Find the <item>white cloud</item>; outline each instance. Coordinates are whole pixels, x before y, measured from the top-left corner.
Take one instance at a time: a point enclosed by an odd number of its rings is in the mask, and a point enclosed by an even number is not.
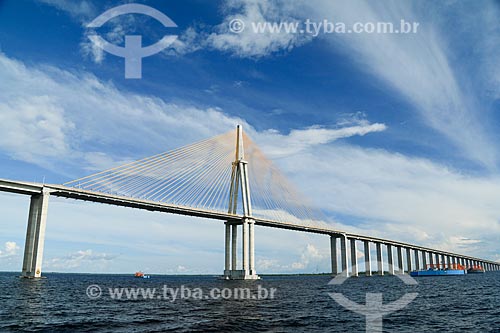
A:
[[[90,263],[96,265],[101,265],[106,262],[114,260],[117,256],[104,253],[98,253],[89,249],[87,250],[80,250],[62,257],[52,258],[45,263],[46,269],[56,269],[54,270],[63,269],[71,269],[79,268]]]
[[[314,146],[326,144],[342,138],[348,138],[354,136],[363,136],[369,133],[385,131],[386,127],[384,124],[378,123],[371,124],[366,122],[362,124],[353,126],[349,125],[336,129],[326,128],[319,126],[314,126],[300,130],[292,130],[289,134],[285,135],[274,130],[270,130],[259,134],[259,141],[263,143],[262,147],[268,156],[274,159],[277,158],[299,153],[305,151],[314,147]]]
[[[25,95],[0,102],[0,132],[3,134],[0,137],[0,147],[10,152],[15,158],[31,162],[36,162],[39,157],[56,157],[68,154],[69,148],[66,139],[66,132],[75,128],[74,124],[64,118],[64,111],[51,96],[45,95],[33,96]]]
[[[500,195],[500,178],[496,176],[478,176],[466,175],[425,159],[413,158],[381,150],[365,149],[348,145],[338,144],[320,147],[298,156],[292,155],[278,162],[288,172],[309,198],[335,214],[343,217],[337,219],[335,227],[341,230],[348,230],[362,234],[378,235],[392,239],[449,250],[491,256],[497,247],[497,240],[500,236],[500,210],[497,204],[497,199]],[[482,240],[481,244],[464,239]]]
[[[80,165],[89,170],[99,170],[126,161],[168,150],[234,129],[236,124],[241,123],[249,134],[258,135],[253,128],[240,119],[226,115],[222,110],[215,108],[200,109],[194,106],[168,103],[158,98],[118,90],[111,84],[102,82],[87,73],[75,74],[52,67],[31,68],[0,53],[0,74],[5,78],[0,85],[0,129],[4,134],[0,139],[0,148],[14,158],[48,167],[56,162],[60,171],[64,172],[63,167],[74,169]],[[384,124],[372,124],[359,119],[350,124],[343,122],[343,127],[332,129],[316,127],[291,132],[288,137],[273,131],[262,135],[264,142],[269,140],[289,146],[287,154],[297,152],[311,146],[331,142],[337,139],[384,130]],[[142,155],[129,155],[131,151]],[[169,135],[164,135],[167,127]],[[78,90],[78,98],[74,97]]]
[[[200,33],[193,27],[189,27],[184,31],[183,31],[175,41],[165,49],[162,53],[168,55],[177,55],[175,56],[183,55],[194,52],[202,48],[206,37],[204,33]]]
[[[269,21],[274,22],[278,21],[285,16],[289,22],[293,21],[293,13],[296,9],[289,3],[285,1],[251,0],[244,1],[226,1],[225,10],[228,14],[220,25],[215,28],[216,32],[210,34],[206,41],[206,46],[212,48],[242,57],[260,57],[285,50],[289,50],[308,41],[310,38],[305,35],[285,33],[287,32],[274,33],[266,32],[257,34],[252,31],[252,23]],[[234,33],[229,30],[229,25],[232,20],[241,20],[245,25],[246,29],[239,33]]]
[[[421,23],[417,34],[406,35],[396,34],[345,34],[328,39],[336,49],[342,49],[366,70],[372,73],[378,78],[386,82],[410,101],[420,113],[427,124],[444,135],[463,151],[464,155],[490,168],[494,168],[497,161],[497,154],[487,129],[482,123],[483,112],[478,106],[474,96],[460,80],[460,74],[450,60],[450,52],[445,45],[446,37],[437,26],[426,21]],[[312,11],[317,17],[330,16],[349,24],[357,21],[368,22],[388,21],[399,22],[402,18],[408,21],[418,21],[426,18],[416,14],[418,11],[411,3],[354,1],[347,6],[338,2],[324,1],[317,1]]]
[[[324,258],[325,258],[325,255],[321,254],[319,250],[312,244],[307,244],[305,248],[303,250],[301,256],[300,261],[294,262],[290,265],[291,269],[296,270],[302,270],[310,266],[311,264],[316,263],[320,261]]]
[[[498,30],[498,9],[490,2],[485,2],[485,8],[477,8],[477,15],[468,20],[460,18],[467,16],[468,7],[455,2],[442,4],[414,3],[395,1],[378,2],[357,0],[348,2],[322,0],[287,3],[252,0],[238,2],[228,1],[226,16],[218,31],[210,35],[208,42],[211,47],[243,57],[256,57],[289,50],[310,40],[299,34],[280,33],[274,34],[255,34],[249,27],[251,22],[277,22],[309,19],[320,23],[325,17],[331,21],[345,23],[348,27],[357,22],[394,22],[397,26],[402,18],[408,22],[420,22],[418,34],[324,34],[319,37],[330,44],[333,52],[341,52],[358,64],[361,70],[369,72],[377,79],[385,82],[394,90],[406,98],[409,103],[421,116],[424,123],[440,133],[460,150],[459,154],[491,170],[495,170],[498,159],[493,131],[485,124],[489,118],[488,103],[480,103],[476,92],[467,79],[473,76],[477,82],[486,82],[482,91],[492,91],[493,98],[500,96],[498,89],[493,88],[500,78],[497,57],[499,36],[493,32]],[[450,41],[472,31],[474,35],[470,40],[477,44],[475,54],[479,60],[467,71],[463,72],[465,60],[453,58],[459,51],[450,48]],[[233,19],[241,19],[248,27],[241,35],[228,32],[228,24]],[[429,17],[434,11],[418,7],[431,5],[443,18]],[[469,57],[470,45],[462,45]],[[459,11],[461,15],[451,17],[451,11]],[[476,74],[478,66],[481,70],[481,77]],[[453,24],[460,27],[460,33]]]
[[[95,9],[93,5],[89,1],[85,0],[37,0],[40,2],[52,6],[69,14],[73,17],[80,20],[84,20],[89,18],[95,15]]]
[[[114,45],[121,45],[125,42],[125,37],[129,31],[134,31],[136,27],[144,24],[140,19],[136,19],[136,17],[131,15],[122,15],[111,20],[105,25],[109,28],[105,31],[101,31],[100,34],[103,39]],[[100,65],[106,57],[106,53],[103,49],[103,46],[100,40],[92,40],[88,37],[96,34],[95,29],[86,28],[88,21],[83,23],[83,28],[85,29],[80,46],[83,56],[90,59]]]
[[[128,154],[133,151],[151,155],[161,150],[169,150],[197,140],[227,131],[243,121],[224,115],[220,110],[213,108],[201,109],[194,107],[175,104],[168,104],[157,98],[119,91],[111,84],[103,84],[93,76],[83,73],[77,75],[51,67],[30,68],[17,61],[0,54],[0,73],[4,79],[0,83],[0,128],[4,134],[0,139],[0,148],[14,158],[46,166],[56,161],[61,169],[61,162],[70,164],[72,169],[81,163],[91,169],[102,168],[106,162],[128,160],[129,156],[115,156],[107,154],[100,150],[86,150],[87,145],[101,148],[107,152],[117,149],[119,154]],[[165,128],[169,128],[169,136],[165,136]],[[200,123],[198,119],[206,119],[205,123]],[[74,97],[78,90],[78,98]]]
[[[63,159],[73,167],[81,162],[90,164],[89,168],[101,168],[117,160],[134,158],[166,150],[232,129],[236,123],[243,123],[249,135],[277,156],[283,148],[279,164],[315,202],[338,214],[356,218],[362,222],[338,224],[339,229],[356,231],[362,234],[376,235],[414,243],[491,257],[497,252],[497,242],[500,232],[500,212],[496,201],[500,194],[500,179],[495,176],[468,176],[428,160],[413,158],[380,150],[365,149],[338,142],[331,144],[335,139],[385,130],[384,124],[371,124],[362,119],[341,121],[342,128],[327,129],[316,127],[292,131],[287,136],[275,131],[258,132],[240,119],[229,117],[217,108],[198,108],[187,105],[172,104],[153,97],[124,92],[85,73],[74,74],[51,67],[27,67],[19,62],[0,54],[0,73],[5,79],[0,82],[1,116],[9,123],[2,126],[18,126],[20,133],[16,133],[15,140],[0,141],[0,148],[12,156],[33,162],[51,162],[61,166]],[[44,147],[33,148],[30,142],[23,146],[14,146],[18,137],[27,140],[29,135],[45,143]],[[74,260],[75,264],[88,261],[88,254],[84,251],[65,260]],[[314,258],[314,251],[306,249],[305,260],[294,261],[299,267],[308,258]],[[30,104],[43,105],[44,114],[35,113],[36,108]],[[24,111],[13,115],[13,106]],[[463,238],[483,241],[480,245]],[[283,264],[284,269],[291,269],[291,264]],[[65,258],[60,258],[53,263],[57,265]],[[112,238],[106,240],[107,245],[113,243]],[[164,230],[158,223],[155,228]],[[33,127],[40,133],[32,133]],[[59,237],[68,237],[66,232]],[[130,225],[129,230],[137,231]]]
[[[17,244],[16,242],[11,241],[7,241],[4,246],[4,251],[0,250],[0,258],[12,257],[13,256],[17,255],[20,248]]]

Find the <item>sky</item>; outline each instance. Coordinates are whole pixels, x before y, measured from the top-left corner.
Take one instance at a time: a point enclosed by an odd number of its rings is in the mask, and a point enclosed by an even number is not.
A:
[[[318,0],[134,1],[155,8],[169,17],[178,27],[164,27],[159,21],[142,14],[127,14],[111,19],[98,29],[86,26],[104,11],[129,1],[0,0],[0,178],[60,184],[104,169],[166,151],[233,130],[237,123],[310,201],[330,214],[333,228],[416,244],[500,261],[500,22],[499,1],[336,1]],[[224,262],[224,225],[220,222],[51,197],[50,201],[43,270],[65,272],[128,273],[138,270],[166,274],[222,274]],[[256,227],[256,263],[258,273],[310,273],[330,271],[329,239],[325,236],[261,227]],[[21,270],[29,197],[0,193],[2,212],[0,223],[0,270]],[[356,22],[418,22],[417,33],[396,34],[358,33],[326,33],[254,32],[252,22],[319,22],[327,21],[351,26]],[[154,44],[167,34],[178,37],[162,51],[142,60],[142,79],[124,78],[124,59],[103,51],[88,38],[95,32],[114,45],[124,46],[125,35],[142,35],[143,45]],[[237,34],[229,29],[236,18],[246,28]]]

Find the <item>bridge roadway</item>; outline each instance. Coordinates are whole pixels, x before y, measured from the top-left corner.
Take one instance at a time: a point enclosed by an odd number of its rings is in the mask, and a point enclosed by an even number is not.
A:
[[[36,195],[41,193],[44,189],[49,192],[51,196],[87,201],[134,208],[152,211],[157,211],[190,216],[227,221],[241,221],[243,216],[215,211],[206,210],[150,201],[142,199],[138,199],[68,187],[62,185],[48,184],[0,179],[0,191],[28,195]],[[323,227],[316,227],[285,223],[259,218],[252,217],[257,225],[326,235],[340,237],[345,237],[349,239],[382,244],[436,254],[443,256],[459,257],[468,260],[497,265],[499,263],[466,255],[449,252],[397,241],[345,232],[330,228],[326,225]]]

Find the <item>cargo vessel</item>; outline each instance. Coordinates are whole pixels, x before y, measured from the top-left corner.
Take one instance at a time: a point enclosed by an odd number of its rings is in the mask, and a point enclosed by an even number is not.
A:
[[[441,264],[442,265],[437,264],[433,265],[427,265],[427,268],[423,270],[419,270],[410,272],[410,276],[414,277],[427,276],[452,276],[465,275],[468,273],[466,268],[464,266],[456,264],[449,264],[451,265]]]

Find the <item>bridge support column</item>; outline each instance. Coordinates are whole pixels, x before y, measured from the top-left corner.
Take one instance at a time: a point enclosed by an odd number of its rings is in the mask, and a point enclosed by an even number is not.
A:
[[[393,260],[393,256],[392,245],[389,245],[388,243],[387,248],[388,266],[388,270],[389,274],[393,275],[395,274],[395,270]]]
[[[398,273],[400,274],[404,274],[403,256],[403,248],[399,246],[397,248],[398,269]]]
[[[252,276],[256,275],[255,262],[255,223],[252,219],[249,222],[249,274]]]
[[[242,225],[242,259],[243,273],[245,277],[246,275],[247,277],[249,268],[248,261],[248,248],[249,250],[248,243],[248,223],[246,219],[245,219]]]
[[[419,270],[420,268],[420,267],[419,250],[416,250],[415,248],[414,252],[415,266],[415,270]]]
[[[382,248],[381,243],[376,243],[377,262],[377,271],[378,275],[384,275],[384,269],[382,257]]]
[[[357,255],[357,251],[356,240],[354,239],[350,239],[351,253],[351,260],[352,272],[352,276],[357,277],[358,275]]]
[[[365,265],[365,274],[366,276],[370,276],[372,275],[371,260],[370,245],[369,241],[364,241],[364,247]]]
[[[434,264],[434,253],[430,252],[429,253],[429,263],[431,266],[431,268]]]
[[[229,221],[225,223],[225,262],[224,279],[232,279],[235,275],[236,270],[237,272],[237,233],[238,233],[237,229],[238,225],[234,223],[230,223]]]
[[[234,224],[231,226],[232,230],[232,241],[231,239],[232,244],[231,256],[231,270],[233,271],[237,269],[237,237],[238,231],[237,229],[238,225],[236,224]]]
[[[225,222],[225,260],[224,277],[227,278],[230,276],[231,264],[231,225],[227,222]]]
[[[411,250],[410,248],[406,248],[406,252],[407,266],[407,271],[409,274],[412,270],[412,265],[411,254]]]
[[[349,277],[348,263],[347,244],[347,238],[344,234],[340,239],[341,257],[341,261],[342,275],[346,277]]]
[[[427,266],[427,253],[426,251],[422,251],[422,262],[423,268],[425,271],[428,267]]]
[[[26,236],[22,272],[22,277],[31,278],[36,278],[41,277],[42,264],[44,245],[45,232],[48,206],[49,193],[44,191],[40,194],[34,195],[31,197]]]
[[[224,276],[225,279],[240,280],[252,280],[259,279],[255,269],[254,242],[254,220],[245,217],[242,222],[234,222],[226,224],[226,247],[229,248],[228,234],[230,229],[231,243],[231,264],[229,270],[225,269]],[[238,227],[240,224],[242,228],[242,253],[241,269],[238,269],[237,264],[237,241]],[[226,265],[229,259],[229,255],[226,251]]]
[[[330,238],[331,258],[331,265],[332,275],[334,275],[334,276],[338,274],[338,263],[337,256],[338,258],[337,249],[337,238],[339,238],[335,235],[331,235]]]

